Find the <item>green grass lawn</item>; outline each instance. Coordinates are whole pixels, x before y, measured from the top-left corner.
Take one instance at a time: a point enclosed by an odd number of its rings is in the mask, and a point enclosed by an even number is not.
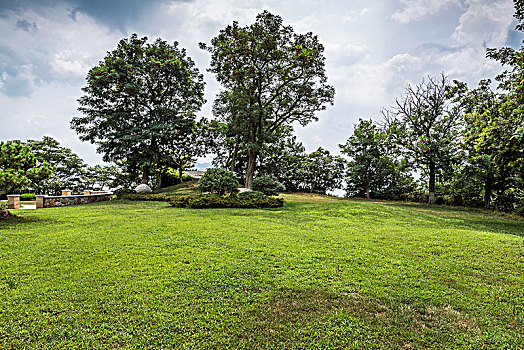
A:
[[[414,349],[427,348],[524,349],[524,222],[484,213],[453,208],[290,195],[285,195],[287,202],[282,209],[176,209],[163,202],[110,201],[87,205],[16,212],[19,218],[0,222],[0,348],[22,349],[27,348],[176,348],[199,349],[203,348]]]

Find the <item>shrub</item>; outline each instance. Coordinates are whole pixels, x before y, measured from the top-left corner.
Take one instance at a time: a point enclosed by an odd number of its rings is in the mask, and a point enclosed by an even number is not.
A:
[[[198,188],[203,192],[212,192],[220,195],[224,195],[226,193],[233,193],[237,191],[239,184],[233,173],[227,170],[218,168],[208,170],[199,181]]]
[[[11,216],[13,216],[7,209],[7,204],[5,203],[0,203],[0,219],[6,219]]]
[[[135,194],[135,192],[133,189],[125,188],[120,188],[114,191],[114,195],[115,195],[119,198],[120,198],[125,195],[131,194]]]
[[[126,199],[136,201],[169,201],[170,197],[164,194],[142,193],[133,193],[129,194],[125,194],[117,197],[120,199]]]
[[[172,197],[169,204],[175,207],[200,208],[269,208],[282,207],[285,201],[281,198],[270,197],[254,199],[249,200],[245,199],[240,199],[236,196],[219,196],[215,194],[202,194],[198,195],[173,197]]]
[[[252,190],[261,192],[269,196],[278,195],[278,193],[285,190],[284,185],[277,180],[273,175],[263,175],[256,177],[253,181],[252,186]]]
[[[21,194],[20,196],[20,200],[25,201],[31,200],[35,200],[36,199],[36,195],[34,194],[29,193],[25,194]]]
[[[264,199],[268,197],[263,193],[258,191],[246,191],[241,193],[240,193],[237,195],[238,199],[245,200]]]

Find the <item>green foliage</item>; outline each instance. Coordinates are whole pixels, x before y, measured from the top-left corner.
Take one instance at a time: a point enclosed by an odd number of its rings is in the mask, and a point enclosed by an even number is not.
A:
[[[134,193],[136,192],[132,189],[126,188],[120,188],[114,191],[114,195],[118,197],[116,198],[120,198],[126,195],[136,194]]]
[[[341,187],[345,168],[345,161],[340,157],[334,156],[327,150],[320,147],[316,150],[308,155],[305,161],[305,176],[303,180],[305,192],[325,194],[329,191]]]
[[[198,188],[203,192],[211,192],[216,193],[220,195],[224,195],[226,193],[232,193],[236,192],[238,187],[240,186],[238,182],[233,173],[227,170],[218,168],[214,168],[206,171],[206,172],[199,181]]]
[[[70,127],[79,134],[81,140],[90,142],[97,145],[97,151],[102,154],[105,161],[125,161],[130,173],[143,172],[142,182],[146,183],[154,167],[159,167],[172,162],[174,153],[187,153],[180,148],[193,143],[187,141],[194,135],[196,129],[195,114],[201,107],[204,102],[203,92],[204,88],[203,76],[199,72],[191,58],[187,57],[185,49],[179,49],[177,41],[171,45],[160,39],[148,44],[146,37],[139,38],[134,34],[129,38],[122,39],[115,50],[111,51],[98,65],[90,70],[87,77],[87,86],[83,88],[84,95],[78,100],[80,105],[79,110],[83,116],[73,118]]]
[[[267,198],[267,195],[262,192],[256,191],[257,190],[253,190],[251,191],[245,191],[238,194],[237,195],[238,199],[243,200],[248,200],[263,199]]]
[[[254,178],[252,186],[252,191],[259,191],[269,196],[276,196],[280,192],[284,191],[285,189],[284,185],[278,181],[276,177],[272,175],[267,174],[265,175],[261,175]]]
[[[23,201],[34,200],[36,199],[36,195],[31,193],[27,193],[25,194],[21,194],[20,196],[20,200]]]
[[[0,191],[9,192],[16,190],[21,190],[35,185],[35,184],[48,178],[52,175],[54,168],[48,162],[44,161],[39,165],[37,157],[32,153],[30,147],[19,141],[2,141],[0,144]]]
[[[130,194],[123,193],[125,194],[117,195],[119,199],[125,199],[135,201],[168,201],[172,198],[164,194],[144,193],[128,193]]]
[[[345,144],[339,145],[341,152],[350,158],[347,164],[346,181],[346,197],[356,196],[369,198],[394,199],[401,199],[413,189],[412,179],[409,173],[409,165],[405,159],[401,158],[398,146],[392,140],[393,136],[391,134],[394,130],[390,129],[384,130],[380,128],[370,120],[360,119],[354,130],[353,135],[349,137]]]
[[[244,148],[248,159],[246,173],[246,187],[250,187],[254,176],[257,158],[265,143],[274,140],[279,127],[297,122],[303,126],[316,119],[315,113],[326,108],[326,104],[332,104],[334,99],[334,88],[327,84],[327,78],[325,74],[325,58],[323,54],[324,48],[316,36],[311,33],[303,34],[296,34],[292,27],[283,25],[282,18],[265,11],[257,16],[255,23],[241,28],[236,22],[220,31],[219,35],[211,40],[211,45],[200,44],[202,48],[211,52],[211,70],[223,88],[214,103],[213,113],[227,124],[226,133],[230,140],[232,159],[239,148]]]
[[[184,196],[170,197],[170,205],[176,207],[199,208],[271,208],[282,207],[284,203],[284,199],[273,197],[244,199],[236,196],[221,196],[214,194],[199,194],[201,195]]]
[[[86,173],[84,179],[84,188],[92,190],[98,190],[98,191],[116,188],[120,185],[126,182],[126,176],[120,167],[113,165],[108,166],[94,165],[96,166],[91,166],[86,169]]]
[[[54,168],[53,174],[48,178],[39,181],[35,184],[41,192],[52,195],[60,195],[62,190],[67,189],[76,192],[80,192],[84,189],[84,185],[87,167],[84,161],[75,153],[71,149],[61,146],[59,142],[53,138],[45,135],[41,140],[28,140],[27,145],[31,148],[31,152],[37,157],[39,165],[46,162]]]

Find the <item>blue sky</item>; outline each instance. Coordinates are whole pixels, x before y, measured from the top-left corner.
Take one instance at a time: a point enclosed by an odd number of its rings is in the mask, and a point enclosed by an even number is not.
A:
[[[208,42],[222,28],[235,20],[244,25],[254,22],[256,14],[266,9],[283,17],[285,23],[293,26],[296,32],[313,31],[326,47],[327,75],[336,92],[335,105],[318,114],[320,120],[305,127],[296,126],[296,134],[310,152],[321,146],[338,154],[338,145],[346,140],[359,117],[379,119],[381,107],[390,107],[401,94],[406,84],[420,82],[424,76],[445,73],[451,79],[459,79],[474,87],[482,78],[493,78],[503,69],[498,63],[485,58],[485,48],[508,46],[520,48],[523,36],[514,30],[513,5],[512,0],[307,0],[255,0],[133,1],[75,0],[60,1],[0,0],[0,140],[15,139],[38,139],[45,135],[57,138],[63,145],[71,148],[90,164],[101,164],[101,156],[97,154],[93,145],[81,142],[68,125],[71,118],[78,115],[76,99],[80,97],[86,74],[122,38],[136,32],[151,39],[160,37],[168,41],[179,41],[203,73],[209,66],[209,55],[198,48],[198,42]],[[212,75],[206,72],[206,104],[199,115],[211,117],[211,103],[219,88]]]

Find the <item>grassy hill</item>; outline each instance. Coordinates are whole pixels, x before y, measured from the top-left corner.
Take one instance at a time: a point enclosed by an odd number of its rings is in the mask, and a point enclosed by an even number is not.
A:
[[[20,212],[20,218],[0,223],[0,348],[233,348],[388,349],[425,348],[516,349],[524,347],[524,222],[475,211],[387,202],[336,199],[295,194],[283,196],[288,200],[282,209],[176,209],[162,202],[114,201],[87,205]]]

